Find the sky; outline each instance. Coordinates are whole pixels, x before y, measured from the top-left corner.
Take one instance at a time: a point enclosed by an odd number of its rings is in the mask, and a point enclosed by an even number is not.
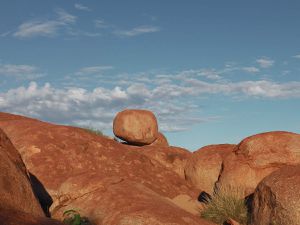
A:
[[[101,130],[108,135],[112,135],[112,121],[117,112],[128,108],[152,110],[158,119],[160,131],[165,134],[171,145],[183,147],[193,151],[208,144],[239,143],[243,138],[257,133],[276,130],[282,130],[300,133],[300,0],[254,0],[250,1],[232,0],[225,1],[207,0],[191,0],[187,1],[171,0],[160,1],[132,0],[123,1],[109,0],[53,0],[49,1],[31,0],[22,1],[12,0],[0,0],[0,111],[24,115],[54,123],[88,127]]]

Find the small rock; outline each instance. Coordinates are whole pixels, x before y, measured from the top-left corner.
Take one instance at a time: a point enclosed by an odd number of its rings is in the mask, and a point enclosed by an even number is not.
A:
[[[154,142],[149,145],[151,146],[164,147],[168,147],[169,145],[167,138],[160,132],[158,132],[158,134],[157,138]]]

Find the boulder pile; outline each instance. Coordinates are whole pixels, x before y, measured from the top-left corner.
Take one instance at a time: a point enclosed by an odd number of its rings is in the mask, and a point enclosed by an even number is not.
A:
[[[43,185],[53,201],[50,207],[50,213],[52,217],[61,220],[64,211],[71,209],[78,209],[81,215],[88,217],[93,225],[114,225],[147,224],[163,225],[167,224],[178,225],[208,225],[212,223],[198,217],[198,207],[200,206],[197,200],[199,190],[193,187],[185,181],[183,172],[186,160],[192,154],[185,149],[173,147],[159,147],[147,145],[142,147],[122,144],[111,139],[88,132],[80,128],[56,125],[24,117],[4,113],[0,113],[0,126],[7,134],[21,155],[27,168]]]
[[[300,134],[278,131],[257,134],[246,138],[238,144],[221,144],[205,146],[192,153],[186,149],[170,146],[163,134],[158,131],[158,123],[153,113],[146,110],[124,110],[116,115],[113,124],[114,134],[125,142],[121,143],[105,136],[98,135],[77,127],[56,125],[25,117],[0,112],[0,220],[2,225],[35,225],[39,224],[52,225],[59,225],[66,210],[75,209],[83,216],[88,218],[93,225],[130,225],[135,224],[150,225],[214,225],[199,216],[203,206],[199,201],[203,192],[208,198],[216,193],[222,187],[237,187],[243,190],[242,198],[247,197],[251,221],[247,225],[300,225]],[[239,224],[234,217],[227,217],[227,224]],[[46,218],[45,215],[54,219]]]

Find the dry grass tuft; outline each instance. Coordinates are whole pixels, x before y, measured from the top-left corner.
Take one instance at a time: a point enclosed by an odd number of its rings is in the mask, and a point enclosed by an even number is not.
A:
[[[242,225],[246,225],[248,220],[248,213],[244,198],[244,189],[230,186],[222,186],[218,188],[218,189],[210,199],[206,199],[208,203],[205,206],[201,213],[201,217],[211,221],[217,224],[223,224],[227,219],[231,218],[238,222]]]

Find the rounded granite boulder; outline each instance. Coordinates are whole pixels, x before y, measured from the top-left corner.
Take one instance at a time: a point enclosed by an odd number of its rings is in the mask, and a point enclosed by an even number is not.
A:
[[[131,144],[138,145],[147,145],[153,143],[157,139],[158,135],[158,125],[157,120],[155,116],[151,111],[145,110],[128,109],[118,113],[114,119],[113,124],[113,131],[116,136],[121,139]]]

